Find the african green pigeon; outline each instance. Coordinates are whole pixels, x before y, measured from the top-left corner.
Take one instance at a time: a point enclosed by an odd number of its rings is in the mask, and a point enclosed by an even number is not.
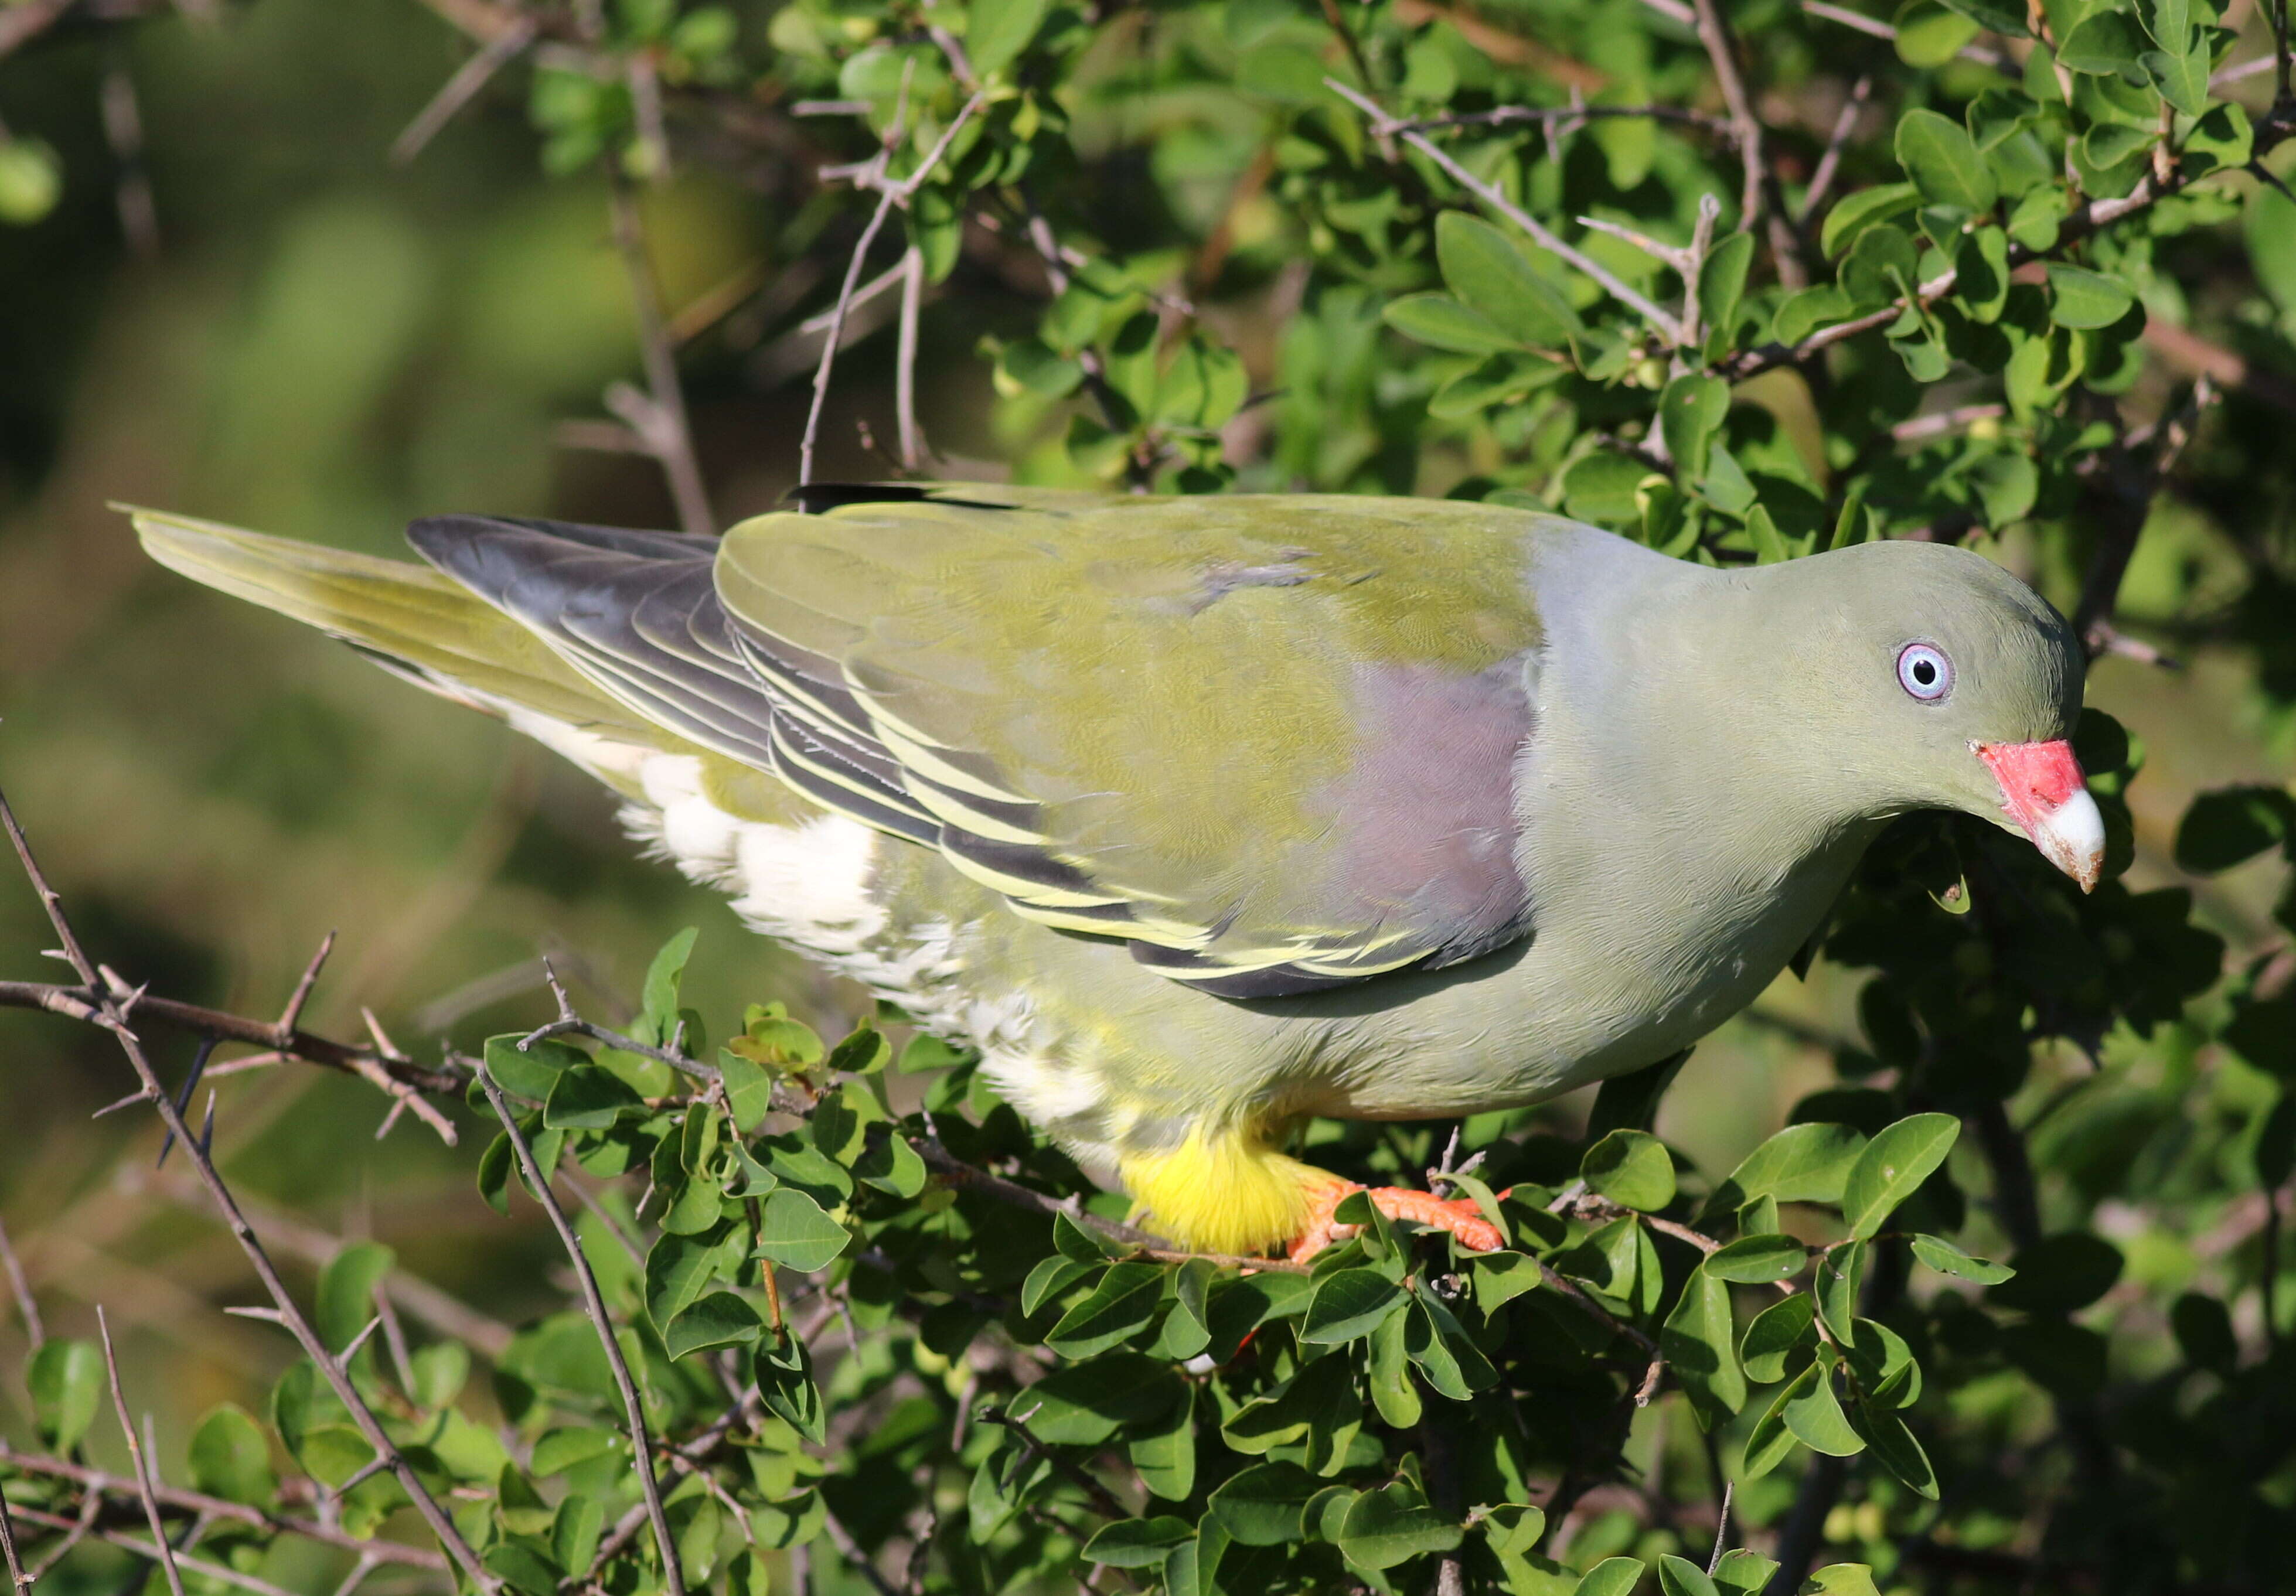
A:
[[[802,506],[704,537],[479,516],[419,520],[409,537],[434,571],[144,512],[135,524],[161,563],[329,631],[430,689],[503,716],[619,790],[633,831],[695,878],[724,887],[746,921],[864,983],[935,1031],[977,1047],[996,1088],[1089,1166],[1118,1175],[1159,1229],[1229,1254],[1321,1242],[1348,1184],[1278,1150],[1304,1116],[1422,1119],[1524,1105],[1677,1053],[1754,998],[1806,940],[1887,818],[1915,807],[1956,809],[2020,829],[2086,889],[2100,871],[2103,829],[2067,740],[2080,702],[2082,659],[2065,621],[2019,581],[1968,551],[1880,542],[1759,569],[1708,569],[1554,516],[1480,503],[1343,496],[1127,497],[954,484],[807,490]],[[1379,1206],[1489,1247],[1497,1234],[1466,1205],[1395,1190]]]

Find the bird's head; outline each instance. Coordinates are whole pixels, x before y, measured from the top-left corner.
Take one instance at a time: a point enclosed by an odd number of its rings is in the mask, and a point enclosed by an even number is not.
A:
[[[1788,651],[1800,667],[1782,688],[1790,693],[1818,762],[1849,782],[1876,814],[1927,806],[1961,810],[2021,832],[2087,892],[2095,887],[2104,858],[2103,823],[2070,742],[2082,698],[2083,656],[2069,623],[2023,582],[1974,552],[1948,546],[1901,541],[1863,544],[1752,572],[1756,587],[1773,587],[1808,629]]]

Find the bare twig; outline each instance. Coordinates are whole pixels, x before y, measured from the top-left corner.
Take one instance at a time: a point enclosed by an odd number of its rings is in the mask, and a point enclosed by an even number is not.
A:
[[[1477,177],[1422,134],[1408,131],[1374,101],[1335,78],[1325,78],[1325,86],[1365,115],[1376,135],[1398,136],[1432,160],[1456,182],[1529,235],[1533,241],[1585,274],[1652,323],[1669,343],[1679,344],[1682,331],[1678,321],[1592,258],[1570,246],[1492,185]]]
[[[2164,421],[2157,435],[2141,449],[2125,446],[2116,452],[2105,481],[2097,485],[2097,492],[2110,496],[2096,519],[2102,527],[2072,620],[2092,659],[2105,651],[2110,623],[2125,574],[2159,485],[2174,468],[2203,412],[2218,397],[2213,384],[2205,375],[2196,383],[2185,404]]]
[[[490,1075],[481,1068],[477,1080],[504,1127],[532,1191],[559,1235],[580,1285],[586,1312],[600,1339],[623,1402],[648,1518],[652,1524],[669,1596],[685,1596],[685,1584],[675,1539],[668,1523],[652,1461],[652,1446],[642,1404],[589,1262],[527,1139]]]
[[[1978,403],[1916,417],[1892,426],[1889,430],[1892,441],[1902,443],[1943,435],[1980,421],[2000,418],[2007,414],[2006,405],[1997,403]]]
[[[30,1349],[36,1353],[45,1342],[45,1333],[34,1295],[10,1240],[4,1224],[0,1224],[0,1270],[4,1270],[14,1299],[24,1324]]]
[[[447,1559],[435,1551],[398,1542],[361,1539],[338,1528],[304,1519],[287,1518],[244,1504],[154,1481],[152,1494],[165,1507],[213,1519],[226,1519],[272,1534],[292,1534],[325,1545],[373,1557],[379,1561],[441,1574],[451,1571]],[[12,1469],[67,1480],[98,1496],[128,1496],[137,1493],[137,1482],[93,1467],[47,1455],[0,1451],[0,1461]]]
[[[861,189],[875,189],[882,196],[853,250],[815,377],[811,404],[800,445],[799,481],[801,486],[812,482],[816,445],[831,377],[844,324],[869,248],[895,207],[905,207],[931,175],[960,132],[986,102],[979,92],[969,98],[931,151],[908,176],[896,181],[889,177],[890,163],[906,120],[906,87],[901,111],[898,111],[878,155],[858,170],[845,171]]]
[[[1742,166],[1742,210],[1737,228],[1747,232],[1764,221],[1781,282],[1790,290],[1807,286],[1809,278],[1802,256],[1803,241],[1790,223],[1776,175],[1764,155],[1766,130],[1747,88],[1734,39],[1716,0],[1694,0],[1697,31],[1713,68],[1734,127]]]
[[[1432,131],[1458,127],[1489,127],[1530,124],[1549,127],[1599,119],[1650,119],[1692,127],[1711,133],[1729,134],[1734,128],[1727,119],[1682,107],[1652,103],[1627,106],[1581,104],[1556,107],[1505,106],[1480,112],[1455,113],[1398,122],[1394,134]]]
[[[172,1543],[168,1540],[146,1457],[124,1397],[115,1355],[103,1307],[97,1305],[98,1326],[113,1404],[128,1451],[137,1494],[143,1504],[160,1562],[173,1596],[185,1596]]]
[[[1870,74],[1860,74],[1836,119],[1824,151],[1807,188],[1797,222],[1806,227],[1822,205],[1840,168],[1841,155],[1872,94],[1874,80]]]
[[[916,413],[915,383],[920,314],[926,277],[922,250],[912,242],[898,266],[902,286],[896,372],[896,405],[899,457],[904,469],[913,471],[922,469],[926,448]]]
[[[835,1515],[824,1510],[824,1526],[849,1567],[859,1573],[880,1596],[903,1596],[900,1592],[874,1565],[865,1551],[862,1549]]]
[[[24,1521],[69,1531],[63,1550],[75,1546],[90,1536],[150,1560],[159,1561],[162,1555],[159,1547],[119,1530],[96,1530],[91,1519],[79,1522],[20,1505],[15,1511]],[[254,1596],[295,1596],[277,1585],[221,1563],[176,1553],[176,1561],[197,1576],[248,1591]],[[30,1576],[36,1580],[56,1560],[53,1556]],[[90,1498],[91,1505],[100,1505],[101,1498]]]
[[[180,1114],[166,1096],[139,1037],[107,989],[39,866],[11,806],[0,793],[0,820],[70,962],[89,994],[104,993],[96,1021],[111,1031],[167,1128],[185,1146],[185,1153],[275,1305],[272,1311],[311,1359],[379,1458],[388,1458],[400,1486],[430,1529],[467,1578],[489,1596],[500,1590],[500,1581],[482,1566],[469,1543],[381,1428],[376,1417],[300,1310],[217,1170],[207,1147],[192,1136]]]
[[[1804,12],[1851,29],[1874,37],[1893,41],[1898,37],[1896,27],[1843,6],[1829,4],[1824,0],[1800,0]],[[1980,45],[1964,45],[1956,53],[1957,58],[2002,71],[2014,73],[2018,63],[2003,53]]]
[[[484,43],[479,51],[459,67],[392,143],[389,157],[395,165],[410,164],[436,135],[485,87],[493,77],[532,43],[539,27],[533,15],[520,14],[510,28]]]
[[[0,1559],[4,1559],[15,1596],[27,1596],[32,1587],[32,1582],[26,1573],[20,1561],[15,1538],[12,1521],[4,1495],[0,1495]]]
[[[624,385],[610,393],[609,405],[640,434],[663,469],[684,530],[706,535],[717,529],[693,445],[657,279],[647,247],[642,215],[626,181],[608,166],[609,198],[613,233],[629,279],[647,387],[643,404],[613,403],[615,396],[636,394]]]

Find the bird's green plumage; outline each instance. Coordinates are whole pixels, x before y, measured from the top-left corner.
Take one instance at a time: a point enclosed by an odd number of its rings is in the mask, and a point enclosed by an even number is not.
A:
[[[689,662],[645,654],[662,623],[613,629],[651,555],[547,555],[547,534],[504,522],[506,552],[458,564],[455,524],[428,524],[423,551],[526,620],[522,626],[439,575],[145,514],[137,524],[163,561],[464,686],[472,701],[577,728],[568,750],[643,798],[673,855],[742,894],[743,911],[986,1049],[990,1074],[1026,1113],[1156,1197],[1161,1220],[1201,1243],[1237,1247],[1273,1240],[1288,1173],[1252,1150],[1300,1114],[1411,1118],[1524,1104],[1686,1046],[1757,994],[1813,929],[1869,839],[1893,813],[1933,805],[2001,820],[2001,793],[1971,747],[2063,738],[2079,708],[2080,659],[2062,619],[2009,575],[1966,551],[1881,543],[1763,569],[1702,569],[1554,517],[1457,503],[1338,498],[1113,499],[971,486],[745,522],[716,552],[714,601],[697,574]],[[776,753],[801,741],[849,785],[794,780],[885,831],[789,804],[715,733],[666,711],[678,692],[752,692],[765,682]],[[1916,702],[1896,681],[1897,651],[1918,639],[1946,651],[1956,680],[1941,701]],[[1274,969],[1273,995],[1218,996]]]

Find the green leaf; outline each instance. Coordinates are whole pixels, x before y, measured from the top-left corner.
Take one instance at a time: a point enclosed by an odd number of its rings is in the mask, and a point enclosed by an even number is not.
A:
[[[1491,319],[1447,295],[1421,292],[1390,302],[1381,312],[1387,324],[1414,340],[1439,349],[1483,356],[1521,348],[1521,341]]]
[[[2051,262],[2045,266],[2052,293],[2052,320],[2059,326],[2078,329],[2097,329],[2111,326],[2121,319],[2134,301],[2133,294],[2118,280],[2093,271],[2059,262]]]
[[[754,1248],[754,1254],[803,1273],[821,1269],[843,1253],[851,1243],[851,1234],[808,1194],[784,1184],[768,1194],[763,1201],[760,1224]]]
[[[276,1493],[277,1481],[271,1466],[269,1441],[254,1418],[235,1404],[223,1404],[209,1411],[194,1429],[189,1445],[189,1463],[193,1487],[201,1493],[250,1506],[269,1508]]]
[[[1754,1596],[1764,1591],[1781,1565],[1744,1548],[1734,1548],[1724,1553],[1715,1568],[1714,1580],[1721,1591],[1734,1596]]]
[[[548,1097],[544,1114],[544,1125],[554,1129],[594,1129],[610,1127],[625,1113],[641,1116],[646,1111],[643,1099],[617,1076],[596,1065],[584,1064],[565,1069],[558,1077]],[[707,1109],[696,1109],[691,1112],[707,1114]]]
[[[32,1401],[36,1424],[50,1452],[69,1453],[86,1435],[94,1417],[105,1381],[105,1365],[97,1346],[85,1340],[55,1338],[45,1341],[27,1363],[25,1377]]]
[[[1733,233],[1712,248],[1702,266],[1698,287],[1700,311],[1710,336],[1729,334],[1734,327],[1755,250],[1753,234],[1750,232]]]
[[[2125,1263],[2120,1249],[2100,1237],[2087,1232],[2069,1232],[2042,1240],[2017,1253],[2013,1278],[1995,1285],[1988,1291],[1988,1301],[1998,1306],[2030,1313],[2070,1314],[2100,1299],[2120,1278]]]
[[[1837,1339],[1848,1339],[1853,1332],[1869,1248],[1863,1241],[1852,1241],[1826,1248],[1817,1259],[1811,1289],[1816,1299],[1818,1317]]]
[[[1943,1163],[1959,1134],[1959,1121],[1948,1114],[1927,1113],[1909,1117],[1888,1126],[1873,1138],[1849,1171],[1842,1199],[1842,1212],[1852,1236],[1863,1240],[1877,1233],[1894,1209],[1907,1198]]]
[[[1116,1250],[1096,1232],[1078,1224],[1066,1212],[1055,1214],[1054,1221],[1054,1240],[1056,1249],[1064,1256],[1080,1263],[1097,1264],[1111,1260],[1117,1256]]]
[[[537,1440],[530,1459],[530,1472],[537,1478],[547,1478],[615,1450],[623,1444],[621,1437],[613,1431],[593,1427],[570,1426],[552,1429]]]
[[[773,1076],[756,1061],[726,1047],[719,1050],[718,1065],[735,1126],[745,1134],[752,1133],[771,1111],[775,1083]]]
[[[1952,10],[1977,23],[1983,29],[2013,38],[2029,37],[2028,14],[2024,7],[2012,0],[1941,0]]]
[[[1917,185],[1910,182],[1873,186],[1842,197],[1828,213],[1820,234],[1821,249],[1828,258],[1838,259],[1851,248],[1859,234],[1873,225],[1913,210],[1923,202],[1923,192]]]
[[[1976,217],[1991,210],[1998,193],[1991,169],[1962,125],[1926,108],[1906,111],[1899,120],[1894,139],[1898,160],[1928,202],[1955,208]]]
[[[2210,99],[2210,55],[2204,45],[2180,51],[2147,51],[2138,60],[2164,100],[2187,116],[2198,117],[2208,109]]]
[[[1972,1281],[1980,1285],[1994,1285],[2011,1279],[2017,1272],[2013,1268],[1968,1255],[1944,1239],[1926,1234],[1916,1234],[1910,1242],[1915,1256],[1931,1268],[1946,1274]]]
[[[2296,800],[2283,788],[2256,785],[2222,789],[2202,793],[2194,800],[2179,824],[2174,845],[2177,864],[2193,873],[2210,874],[2230,869],[2270,848],[2286,847],[2296,832]],[[2290,290],[2296,295],[2296,205],[2282,201],[2290,209]],[[2259,205],[2276,196],[2267,190],[2251,203]]]
[[[1716,377],[1691,374],[1676,378],[1669,383],[1660,400],[1660,421],[1668,450],[1681,471],[1693,479],[1705,475],[1708,445],[1727,416],[1730,395],[1726,384]]]
[[[2146,45],[2132,18],[2119,11],[2098,9],[2083,17],[2065,33],[2056,54],[2057,62],[2072,72],[2091,76],[2112,76],[2135,86],[2143,84],[2146,78],[2137,61]]]
[[[1340,1270],[1319,1281],[1299,1334],[1301,1342],[1313,1345],[1341,1345],[1368,1334],[1403,1303],[1402,1289],[1377,1269],[1356,1268]]]
[[[1785,1413],[1789,1404],[1802,1397],[1808,1388],[1824,1378],[1825,1371],[1813,1362],[1777,1391],[1770,1404],[1748,1431],[1742,1450],[1740,1473],[1742,1480],[1752,1480],[1769,1471],[1791,1453],[1797,1439],[1785,1424]]]
[[[1802,1269],[1808,1260],[1808,1246],[1792,1237],[1782,1234],[1748,1235],[1730,1243],[1708,1257],[1702,1267],[1715,1278],[1734,1283],[1766,1284],[1790,1278]]]
[[[1796,1381],[1784,1407],[1784,1424],[1795,1437],[1816,1452],[1833,1456],[1852,1456],[1865,1449],[1865,1442],[1849,1425],[1835,1395],[1828,1371],[1821,1366],[1815,1369],[1816,1379]]]
[[[1172,1548],[1191,1539],[1196,1531],[1190,1520],[1161,1514],[1154,1517],[1115,1521],[1102,1527],[1086,1545],[1081,1555],[1089,1562],[1117,1567],[1147,1567],[1160,1566]]]
[[[966,52],[977,75],[985,78],[1001,71],[1020,55],[1037,32],[1049,7],[1049,0],[975,0],[967,9],[970,20],[965,37]]]
[[[1572,1596],[1629,1596],[1642,1578],[1646,1565],[1632,1557],[1616,1556],[1603,1559],[1583,1576],[1575,1587]]]
[[[764,1332],[764,1323],[747,1302],[728,1290],[709,1291],[674,1318],[661,1332],[665,1348],[673,1361],[695,1352],[727,1346],[753,1345]]]
[[[1800,1587],[1800,1596],[1879,1596],[1871,1569],[1867,1565],[1845,1563],[1828,1566],[1816,1570]]]
[[[709,1232],[700,1234],[667,1233],[659,1238],[648,1253],[645,1268],[645,1289],[648,1310],[659,1331],[696,1300],[713,1281],[729,1276],[740,1256],[738,1237],[733,1227],[721,1222]]]
[[[1109,1350],[1148,1326],[1163,1298],[1165,1272],[1161,1265],[1136,1262],[1111,1264],[1095,1288],[1064,1314],[1046,1338],[1046,1344],[1065,1357],[1086,1358]]]
[[[550,1037],[537,1040],[522,1052],[519,1046],[523,1032],[488,1037],[482,1047],[486,1072],[508,1093],[537,1102],[545,1102],[562,1070],[590,1062],[589,1055],[578,1048]]]
[[[1099,1264],[1087,1264],[1056,1254],[1037,1261],[1023,1282],[1020,1299],[1022,1314],[1033,1317],[1045,1304],[1095,1272]]]
[[[1780,1201],[1835,1202],[1841,1199],[1849,1172],[1866,1146],[1865,1137],[1851,1125],[1816,1122],[1790,1125],[1770,1137],[1751,1152],[1716,1191],[1704,1210],[1708,1215],[1734,1212],[1748,1202],[1766,1198]]]
[[[889,1130],[870,1137],[865,1150],[852,1163],[854,1176],[863,1183],[902,1199],[914,1199],[924,1190],[929,1174],[922,1158],[904,1135]]]
[[[825,1421],[818,1389],[813,1378],[809,1352],[786,1328],[776,1335],[764,1336],[757,1345],[750,1365],[765,1406],[808,1440],[819,1445],[825,1437]]]
[[[1702,1428],[1710,1429],[1721,1418],[1743,1407],[1747,1387],[1734,1350],[1734,1330],[1727,1287],[1703,1265],[1693,1271],[1660,1334],[1660,1349],[1693,1402]]]
[[[1589,1187],[1623,1207],[1643,1211],[1654,1211],[1665,1207],[1676,1192],[1676,1178],[1671,1157],[1662,1142],[1641,1131],[1621,1130],[1611,1132],[1594,1145],[1583,1158],[1579,1173]]]
[[[1193,1392],[1183,1387],[1169,1411],[1161,1420],[1131,1428],[1128,1442],[1128,1457],[1144,1486],[1155,1495],[1167,1501],[1184,1502],[1194,1492],[1197,1458],[1197,1437]]]
[[[1235,1543],[1248,1546],[1276,1545],[1300,1541],[1304,1535],[1303,1509],[1323,1483],[1296,1462],[1275,1461],[1259,1462],[1238,1472],[1211,1493],[1207,1502],[1212,1514]]]
[[[1749,1323],[1739,1348],[1747,1377],[1766,1384],[1780,1380],[1805,1367],[1817,1343],[1815,1299],[1808,1292],[1795,1292],[1764,1309]]]
[[[1381,1571],[1398,1565],[1414,1557],[1452,1551],[1464,1539],[1462,1525],[1426,1503],[1416,1490],[1400,1482],[1357,1494],[1341,1519],[1338,1545],[1343,1556],[1356,1567]]]
[[[561,1500],[554,1517],[550,1540],[554,1559],[562,1569],[586,1570],[593,1561],[604,1526],[604,1509],[594,1498],[580,1494],[570,1494]]]
[[[657,1047],[668,1048],[677,1033],[680,1016],[679,995],[684,974],[699,934],[698,928],[688,927],[668,937],[652,962],[642,987],[642,1013],[630,1024],[630,1038]]]
[[[1893,45],[1899,58],[1909,65],[1924,70],[1944,66],[1976,37],[1980,26],[1970,18],[1933,0],[1908,0],[1895,12]]]
[[[1659,1583],[1663,1596],[1720,1596],[1714,1581],[1699,1565],[1673,1554],[1660,1554],[1659,1560]]]
[[[1540,274],[1508,236],[1479,217],[1447,210],[1438,217],[1435,228],[1438,259],[1447,286],[1465,306],[1480,314],[1523,345],[1548,348],[1564,348],[1582,329],[1578,316],[1557,288]]]
[[[378,1314],[374,1294],[397,1262],[394,1250],[379,1243],[361,1242],[344,1247],[322,1270],[315,1296],[313,1322],[324,1345],[332,1352],[340,1353]]]

